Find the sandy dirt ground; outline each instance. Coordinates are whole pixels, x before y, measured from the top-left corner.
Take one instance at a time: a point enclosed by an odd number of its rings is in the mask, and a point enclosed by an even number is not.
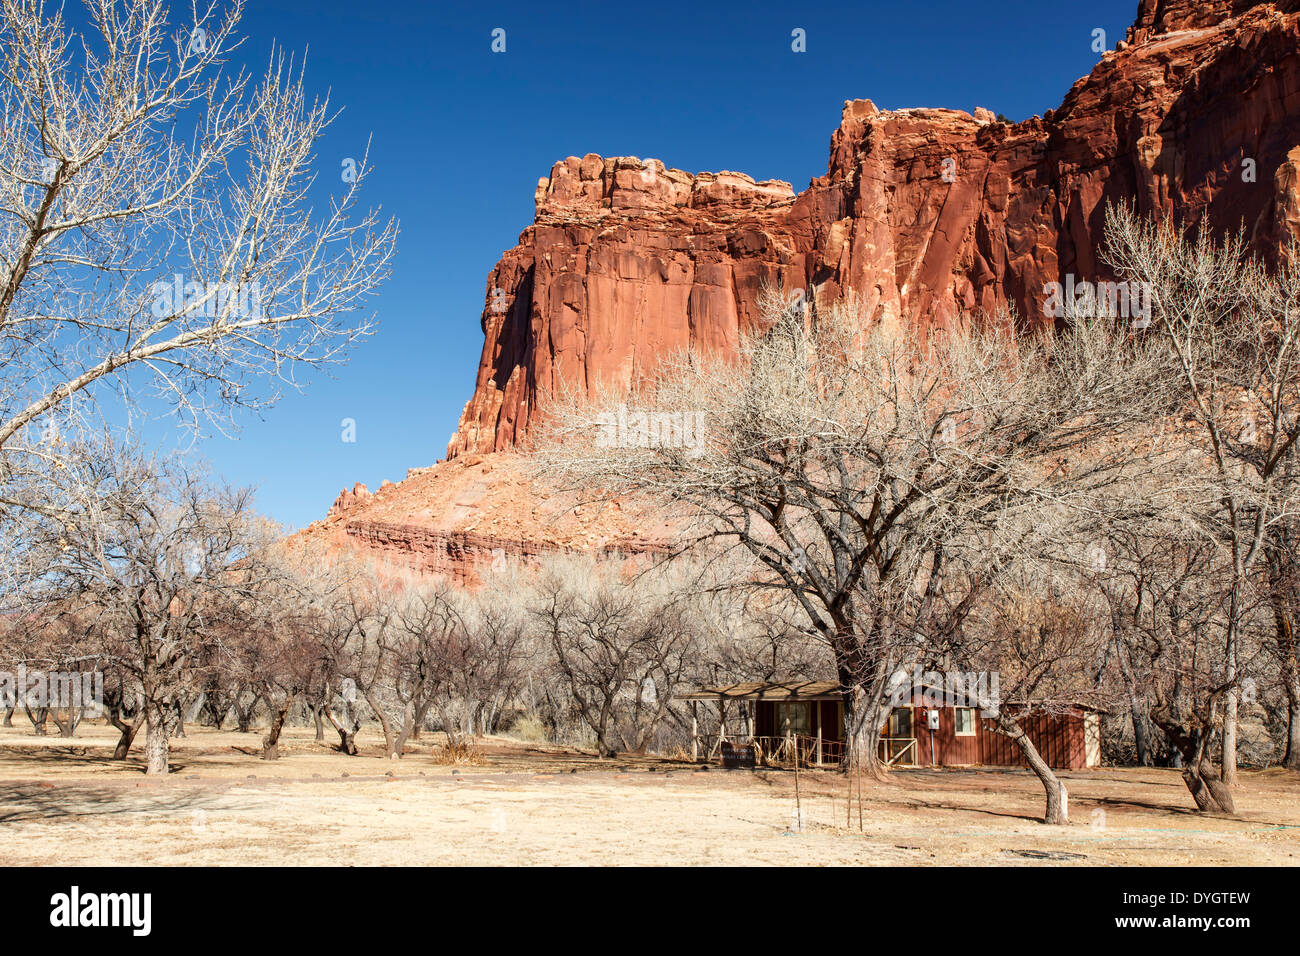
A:
[[[348,757],[313,741],[311,729],[291,728],[278,761],[260,760],[260,734],[193,728],[173,745],[173,772],[166,778],[146,778],[137,753],[124,763],[110,760],[116,733],[107,727],[83,723],[75,740],[35,736],[24,720],[0,731],[0,863],[7,865],[260,865],[670,865],[677,864],[926,865],[1300,865],[1300,775],[1278,770],[1242,773],[1235,818],[1199,815],[1176,771],[1115,769],[1066,773],[1073,825],[1050,828],[1034,821],[1044,802],[1037,780],[1026,772],[996,769],[894,772],[887,783],[864,783],[860,830],[857,807],[846,822],[847,780],[832,771],[800,773],[797,812],[795,774],[783,770],[727,771],[647,756],[600,760],[589,754],[497,738],[482,741],[480,764],[450,767],[434,756],[440,737],[415,742],[400,761],[384,759],[378,737],[362,732],[362,756]]]

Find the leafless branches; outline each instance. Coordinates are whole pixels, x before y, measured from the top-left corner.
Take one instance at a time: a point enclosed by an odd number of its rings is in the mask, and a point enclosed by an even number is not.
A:
[[[300,370],[332,364],[373,325],[358,314],[389,270],[397,229],[376,211],[356,212],[368,167],[362,157],[357,176],[321,210],[312,205],[314,146],[333,116],[329,103],[307,98],[301,68],[279,50],[260,78],[228,64],[241,43],[236,32],[244,0],[170,10],[159,0],[92,0],[87,30],[74,29],[59,8],[37,0],[5,0],[0,25],[0,460],[57,454],[55,438],[71,417],[88,416],[106,389],[130,399],[143,386],[162,397],[188,426],[227,420],[231,409],[275,400],[264,384],[274,379],[297,386]]]

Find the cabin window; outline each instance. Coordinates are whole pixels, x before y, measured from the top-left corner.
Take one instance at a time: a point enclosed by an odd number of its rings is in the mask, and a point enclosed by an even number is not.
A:
[[[908,708],[895,708],[891,713],[887,727],[887,737],[908,738],[913,737],[912,726],[912,710]]]
[[[812,736],[812,724],[811,705],[805,701],[797,703],[780,703],[776,704],[777,732],[784,737],[786,733],[786,720],[789,720],[789,733],[796,735]]]
[[[976,734],[975,723],[975,709],[959,707],[955,709],[955,736],[973,736]]]

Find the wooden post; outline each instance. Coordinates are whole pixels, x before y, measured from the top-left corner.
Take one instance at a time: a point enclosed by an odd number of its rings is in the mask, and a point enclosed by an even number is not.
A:
[[[798,832],[803,833],[803,823],[801,803],[801,796],[799,776],[799,758],[798,747],[796,746],[794,752],[794,760],[796,800],[796,816]]]
[[[692,700],[691,704],[692,722],[692,760],[698,763],[699,751],[697,701]]]
[[[862,775],[860,765],[857,774],[857,789],[858,811],[858,822],[859,830],[863,831],[863,804],[862,781]]]
[[[817,765],[820,766],[823,762],[823,739],[822,714],[821,701],[814,702],[817,709],[817,731],[815,757]]]
[[[718,738],[714,745],[708,749],[707,759],[711,760],[716,752],[720,752],[722,744],[727,741],[726,724],[726,701],[720,696],[718,700],[719,720]]]
[[[846,805],[846,829],[851,828],[852,820],[853,790],[854,780],[854,766],[856,758],[855,752],[851,746],[850,746],[847,752],[848,762],[847,774]]]

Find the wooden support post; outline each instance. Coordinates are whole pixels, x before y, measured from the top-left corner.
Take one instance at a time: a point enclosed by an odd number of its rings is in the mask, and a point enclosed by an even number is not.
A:
[[[691,704],[692,722],[692,760],[697,762],[699,757],[698,715],[697,712],[697,701],[692,700]]]
[[[813,703],[817,710],[817,731],[815,755],[816,764],[819,766],[823,763],[823,740],[822,713],[821,702],[819,701]]]
[[[803,823],[800,782],[799,779],[799,755],[797,745],[794,752],[794,760],[796,803],[797,832],[803,833]]]

